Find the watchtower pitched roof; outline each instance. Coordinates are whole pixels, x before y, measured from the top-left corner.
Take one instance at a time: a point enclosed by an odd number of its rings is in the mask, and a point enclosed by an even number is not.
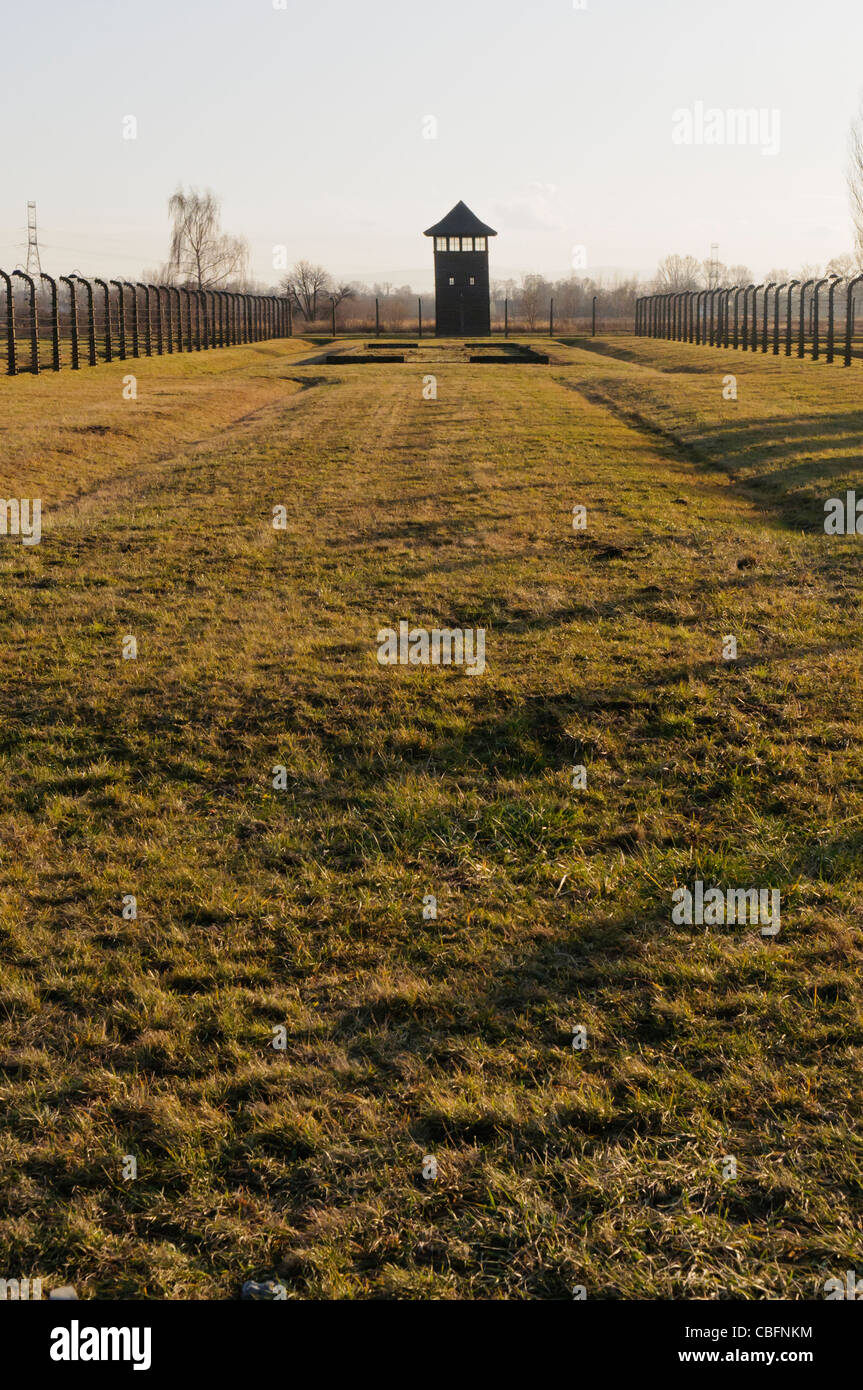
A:
[[[497,232],[478,218],[463,201],[459,201],[441,221],[424,232],[426,237],[439,236],[496,236]]]

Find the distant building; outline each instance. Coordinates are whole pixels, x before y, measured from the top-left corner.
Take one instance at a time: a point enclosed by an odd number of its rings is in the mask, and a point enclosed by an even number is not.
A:
[[[489,335],[491,330],[488,239],[497,235],[496,231],[479,219],[461,200],[440,222],[426,231],[425,236],[434,238],[436,326],[436,335],[456,337]]]

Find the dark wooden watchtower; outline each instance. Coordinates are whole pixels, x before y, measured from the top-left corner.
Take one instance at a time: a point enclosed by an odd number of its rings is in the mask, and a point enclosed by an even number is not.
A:
[[[490,334],[490,302],[488,238],[498,235],[496,231],[479,219],[461,200],[440,222],[426,231],[425,236],[434,238],[436,323],[436,336],[478,336]]]

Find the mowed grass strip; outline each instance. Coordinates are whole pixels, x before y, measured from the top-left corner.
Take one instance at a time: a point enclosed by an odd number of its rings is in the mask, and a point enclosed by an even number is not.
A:
[[[234,1298],[246,1277],[279,1277],[293,1298],[566,1298],[582,1283],[592,1298],[814,1297],[859,1254],[861,713],[858,539],[828,538],[791,517],[781,473],[797,469],[808,517],[850,467],[835,441],[860,429],[856,381],[751,359],[733,405],[720,397],[726,353],[632,340],[607,351],[549,344],[550,367],[438,367],[438,401],[423,400],[421,371],[409,366],[299,366],[293,344],[222,353],[240,413],[207,430],[216,386],[204,363],[182,366],[183,400],[159,406],[177,442],[135,441],[53,462],[40,546],[2,541],[0,853],[3,1269],[105,1298]],[[691,881],[782,889],[782,932],[671,925],[671,891]],[[486,672],[379,666],[375,633],[405,617],[415,626],[486,627]],[[66,378],[37,383],[52,416],[130,430],[106,371],[103,401],[74,400]],[[15,445],[37,478],[41,439],[10,383],[0,383],[0,406],[17,411]],[[146,363],[134,411],[173,387],[177,364]],[[726,633],[738,636],[738,662],[720,657]],[[588,767],[586,791],[571,788],[573,764]],[[572,530],[573,505],[587,506],[587,531]],[[123,1155],[137,1157],[138,1179],[122,1180]],[[137,637],[138,660],[122,661],[124,636]],[[423,1181],[423,1156],[436,1156],[438,1180]],[[137,897],[137,921],[120,914],[125,894]],[[438,898],[437,921],[421,914],[427,893]],[[585,1052],[570,1045],[577,1024],[589,1033]],[[272,528],[275,505],[287,507],[287,530]],[[747,465],[728,468],[726,438]]]

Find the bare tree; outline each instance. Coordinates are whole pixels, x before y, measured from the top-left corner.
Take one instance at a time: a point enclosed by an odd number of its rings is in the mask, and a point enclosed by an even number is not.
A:
[[[674,254],[665,257],[658,265],[655,283],[657,292],[681,292],[701,288],[704,278],[701,264],[695,257]]]
[[[519,303],[521,312],[527,319],[529,331],[535,331],[542,300],[547,286],[542,276],[535,274],[524,275],[519,295]]]
[[[333,285],[330,291],[330,297],[333,301],[336,308],[344,301],[357,298],[357,287],[347,283],[343,284]]]
[[[858,264],[857,257],[850,253],[844,253],[832,258],[826,265],[825,274],[830,275],[834,274],[843,279],[851,279],[858,271]]]
[[[754,278],[750,268],[743,264],[736,264],[729,267],[728,274],[730,286],[745,286],[753,283]],[[787,280],[787,272],[785,277]]]
[[[308,322],[314,322],[318,315],[318,301],[330,292],[330,277],[322,266],[313,264],[305,260],[301,260],[296,263],[291,272],[282,279],[281,286],[293,304]]]
[[[220,284],[234,277],[244,278],[249,256],[249,248],[245,238],[227,235],[220,229],[220,202],[210,188],[201,192],[193,187],[186,191],[181,187],[169,199],[168,208],[172,223],[169,265],[172,274],[199,289]]]
[[[858,264],[863,265],[863,93],[861,93],[857,114],[850,127],[849,140],[848,188]]]

